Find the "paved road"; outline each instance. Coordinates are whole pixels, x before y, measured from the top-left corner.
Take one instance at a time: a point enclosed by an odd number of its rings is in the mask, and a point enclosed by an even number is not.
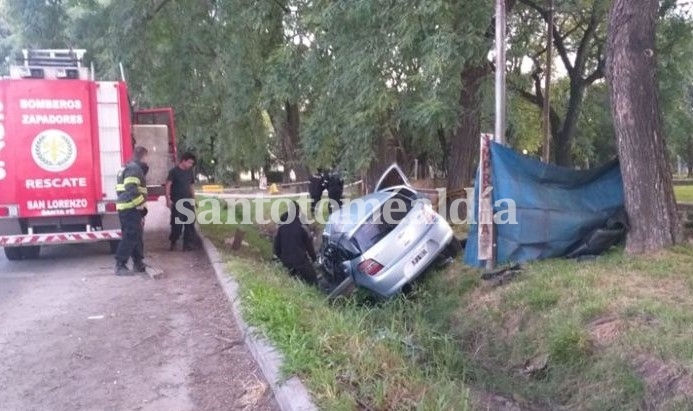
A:
[[[146,239],[147,261],[164,269],[164,279],[152,280],[147,277],[117,277],[113,275],[113,261],[106,244],[52,247],[42,250],[41,260],[26,262],[9,262],[0,256],[0,411],[119,410],[168,411],[209,410],[278,410],[270,390],[247,350],[233,321],[226,301],[202,252],[184,253],[166,251],[165,211],[160,204],[152,208]]]

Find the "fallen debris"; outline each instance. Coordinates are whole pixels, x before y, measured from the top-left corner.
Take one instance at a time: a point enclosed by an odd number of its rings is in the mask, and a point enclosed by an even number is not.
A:
[[[526,360],[520,370],[520,373],[527,378],[538,379],[544,379],[547,375],[549,356],[548,354],[542,354],[533,358]]]
[[[504,284],[508,282],[518,275],[522,269],[519,263],[511,266],[507,267],[494,271],[485,273],[481,275],[482,280],[491,281],[492,286],[496,287]]]
[[[146,268],[146,272],[149,276],[150,278],[154,279],[158,279],[162,278],[164,273],[162,269],[157,267],[151,266],[147,266]]]

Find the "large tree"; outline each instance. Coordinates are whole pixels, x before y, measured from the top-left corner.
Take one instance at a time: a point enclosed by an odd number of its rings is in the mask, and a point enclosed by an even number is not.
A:
[[[657,250],[675,243],[680,240],[680,226],[673,191],[672,178],[663,131],[658,89],[656,45],[656,27],[659,5],[658,0],[614,0],[609,15],[607,43],[607,78],[624,186],[626,207],[630,221],[630,228],[627,239],[626,249],[628,253],[634,254]]]
[[[559,165],[572,166],[574,161],[572,153],[586,91],[590,86],[604,77],[603,68],[604,60],[603,51],[607,8],[608,2],[604,0],[555,0],[554,17],[550,27],[553,33],[553,46],[556,52],[558,62],[566,74],[567,82],[566,92],[557,103],[552,103],[550,111],[551,149],[551,158]],[[532,70],[526,75],[519,76],[523,81],[511,81],[511,87],[516,93],[541,109],[544,103],[543,76],[546,70],[545,63],[546,46],[545,29],[550,20],[550,12],[543,1],[527,0],[519,0],[520,4],[512,18],[515,33],[510,41],[522,58],[532,63]],[[518,71],[522,65],[516,65]]]

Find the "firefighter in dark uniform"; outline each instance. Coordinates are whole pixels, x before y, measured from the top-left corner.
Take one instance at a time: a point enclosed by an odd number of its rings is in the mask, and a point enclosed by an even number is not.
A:
[[[322,194],[325,188],[325,176],[322,169],[318,168],[316,173],[312,175],[309,179],[309,195],[311,198],[311,203],[310,208],[312,216],[315,216],[315,211],[317,204],[320,200],[322,198]]]
[[[281,222],[277,233],[275,237],[273,250],[275,255],[289,271],[292,276],[297,276],[308,284],[319,286],[318,276],[313,265],[317,258],[312,241],[307,231],[303,226],[300,216],[300,208],[296,202],[292,202],[288,205],[292,208],[280,217]]]
[[[343,194],[344,184],[343,180],[338,172],[333,172],[329,176],[327,180],[326,187],[328,192],[328,196],[330,200],[329,205],[329,209],[330,215],[333,211],[333,204],[336,204],[338,210],[342,205],[342,200]]]
[[[146,272],[146,267],[144,263],[143,242],[143,221],[147,213],[146,202],[147,190],[145,176],[148,167],[145,161],[148,152],[146,148],[137,146],[134,150],[133,157],[118,174],[116,189],[118,195],[117,208],[121,225],[122,237],[115,256],[116,262],[115,274],[120,276],[127,275],[133,275],[137,272]],[[133,272],[127,266],[127,262],[131,257],[133,261]]]

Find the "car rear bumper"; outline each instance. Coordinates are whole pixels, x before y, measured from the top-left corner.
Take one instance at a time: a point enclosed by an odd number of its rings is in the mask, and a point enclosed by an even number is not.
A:
[[[387,267],[381,272],[375,276],[369,276],[354,269],[354,280],[356,284],[387,298],[399,293],[405,285],[411,282],[421,275],[446,248],[454,236],[450,226],[444,220],[441,219],[421,238],[416,246],[412,247],[394,264]]]

